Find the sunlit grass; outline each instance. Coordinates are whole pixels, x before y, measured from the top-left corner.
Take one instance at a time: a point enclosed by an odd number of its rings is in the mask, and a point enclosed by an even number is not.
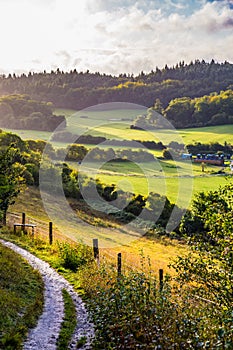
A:
[[[37,319],[42,312],[43,306],[43,282],[41,276],[36,272],[33,269],[22,257],[11,250],[5,247],[0,244],[0,325],[0,349],[21,349],[23,341],[26,337],[28,329],[36,325]]]
[[[232,144],[233,125],[221,125],[217,126],[213,126],[200,128],[195,128],[185,129],[179,130],[180,135],[183,137],[185,145],[186,144],[192,144],[196,142],[207,143],[211,142],[212,143],[218,142],[222,144],[225,142]]]
[[[192,144],[196,142],[206,143],[213,142],[218,142],[222,144],[225,142],[232,144],[233,125],[224,125],[199,128],[164,130],[149,131],[135,130],[130,129],[130,125],[137,115],[145,113],[145,110],[140,110],[127,109],[123,110],[95,111],[91,110],[85,111],[77,111],[65,109],[55,109],[54,113],[58,115],[65,115],[67,118],[67,131],[80,135],[88,131],[88,134],[95,136],[102,136],[111,139],[123,139],[130,140],[153,141],[157,142],[161,141],[166,145],[178,138],[186,144]],[[48,140],[52,133],[48,132],[31,130],[15,130],[11,129],[10,131],[16,133],[24,139],[37,139]],[[55,146],[62,147],[62,143],[54,143]],[[83,118],[84,115],[88,118]]]
[[[134,263],[138,264],[140,261],[140,253],[143,249],[145,257],[149,256],[151,260],[152,269],[156,271],[160,268],[167,270],[166,266],[170,262],[170,258],[172,258],[182,251],[186,249],[184,246],[175,241],[169,241],[168,239],[154,240],[143,237],[135,237],[135,239],[130,239],[130,234],[129,236],[130,242],[124,244],[123,238],[126,234],[117,228],[106,228],[95,226],[91,227],[90,225],[86,226],[80,222],[80,226],[72,227],[68,227],[60,221],[60,233],[58,237],[62,237],[66,238],[68,236],[71,240],[80,242],[83,233],[83,239],[88,236],[92,245],[92,239],[99,238],[100,248],[103,241],[106,247],[109,241],[109,248],[103,248],[102,253],[109,253],[114,256],[113,259],[116,259],[118,252],[122,252],[124,264],[128,264],[134,265]],[[49,221],[49,219],[44,211],[43,205],[39,195],[39,191],[35,188],[31,188],[20,195],[15,204],[11,207],[11,211],[24,212],[32,217],[36,219]],[[115,244],[115,248],[110,248],[112,245],[110,240],[108,239],[112,237],[119,243]],[[60,217],[59,209],[57,206],[57,216]],[[48,241],[48,237],[44,238]]]

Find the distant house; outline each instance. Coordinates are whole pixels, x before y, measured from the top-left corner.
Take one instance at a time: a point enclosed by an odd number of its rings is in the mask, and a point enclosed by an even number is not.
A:
[[[197,154],[196,159],[195,157],[194,162],[199,163],[204,163],[202,162],[209,164],[223,166],[224,164],[224,155],[210,154]]]

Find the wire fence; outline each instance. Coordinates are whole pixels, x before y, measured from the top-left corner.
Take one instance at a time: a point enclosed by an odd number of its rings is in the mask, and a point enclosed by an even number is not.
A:
[[[60,232],[58,228],[50,222],[37,219],[24,213],[8,212],[7,219],[7,225],[15,231],[20,230],[26,232],[36,238],[41,239],[48,243],[52,243],[57,241],[62,242],[68,242],[71,244],[76,244],[76,241],[71,238],[67,236],[62,232]],[[94,255],[96,254],[94,249],[98,249],[98,254],[97,261],[99,265],[105,262],[114,267],[117,265],[117,269],[119,273],[126,273],[135,270],[139,271],[145,269],[145,258],[141,257],[135,257],[135,255],[129,252],[121,254],[121,252],[115,250],[110,248],[98,248],[98,239],[94,239],[93,244]],[[96,241],[97,247],[94,246],[94,242]],[[52,230],[50,229],[52,224]]]
[[[161,291],[163,289],[164,279],[164,270],[160,268],[157,272],[151,268],[150,263],[142,254],[139,259],[135,259],[135,254],[130,253],[124,254],[123,259],[122,258],[122,252],[117,252],[111,249],[101,248],[98,247],[98,239],[93,239],[93,250],[94,256],[98,265],[99,265],[105,262],[111,267],[116,269],[118,274],[119,275],[128,273],[130,271],[148,271],[155,276],[158,275],[159,287]],[[57,226],[53,226],[52,222],[47,222],[42,220],[36,219],[23,213],[18,213],[8,212],[7,219],[7,226],[12,229],[18,226],[22,229],[29,234],[31,233],[33,237],[39,238],[51,244],[56,241],[63,242],[67,242],[71,244],[77,244],[72,238],[68,237],[58,230]],[[215,302],[198,296],[194,296],[194,298],[199,299],[206,302],[215,304]],[[34,227],[33,231],[30,232],[30,228]]]
[[[51,234],[51,222],[47,221],[47,222],[39,219],[35,219],[35,218],[28,215],[25,215],[25,213],[18,213],[8,212],[7,219],[7,226],[11,228],[12,229],[19,230],[23,230],[23,231],[28,233],[29,234],[33,234],[34,237],[39,238],[47,242],[50,242]],[[69,241],[70,243],[74,243],[74,241],[70,238],[61,233],[56,226],[52,225],[52,240],[53,242],[58,241]],[[33,232],[32,232],[31,228],[34,227]],[[24,226],[25,223],[25,228]]]

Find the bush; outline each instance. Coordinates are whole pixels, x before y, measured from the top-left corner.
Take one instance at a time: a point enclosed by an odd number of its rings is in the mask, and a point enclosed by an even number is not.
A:
[[[111,349],[154,349],[214,349],[219,340],[219,334],[224,333],[224,341],[229,333],[229,326],[222,331],[221,321],[219,317],[219,308],[202,300],[194,299],[189,292],[176,287],[169,280],[168,275],[161,290],[158,280],[151,272],[144,272],[142,265],[142,271],[131,271],[126,275],[117,276],[115,272],[103,262],[98,270],[93,267],[84,271],[82,284],[88,297],[87,302],[95,327],[96,338],[92,346],[94,350]]]
[[[164,149],[162,154],[163,158],[169,160],[173,159],[171,154],[169,150],[168,149]]]
[[[93,259],[92,254],[92,252],[90,248],[83,245],[72,245],[68,243],[59,243],[58,241],[57,245],[58,243],[59,254],[62,261],[62,266],[75,272],[80,266],[85,265],[85,264]]]

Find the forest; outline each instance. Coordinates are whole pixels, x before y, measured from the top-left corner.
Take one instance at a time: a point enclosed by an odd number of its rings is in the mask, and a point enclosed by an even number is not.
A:
[[[139,115],[131,126],[132,129],[142,129],[165,128],[166,126],[161,118],[156,117],[155,110],[166,118],[174,127],[181,128],[199,127],[220,125],[233,124],[233,90],[226,90],[219,93],[214,92],[209,95],[206,95],[192,99],[189,97],[176,98],[170,101],[166,109],[163,109],[160,100],[157,99],[153,107],[149,108],[146,115]]]
[[[149,73],[142,72],[136,76],[132,74],[121,74],[117,76],[88,72],[79,72],[75,69],[69,72],[63,72],[59,68],[54,71],[16,75],[0,75],[0,95],[23,94],[30,95],[31,99],[53,103],[55,107],[79,110],[94,105],[109,102],[130,102],[149,107],[153,107],[156,101],[161,103],[159,110],[164,110],[168,119],[174,121],[176,126],[185,124],[184,126],[193,125],[197,126],[209,124],[214,125],[224,122],[232,123],[232,119],[227,119],[229,115],[228,108],[217,108],[220,100],[224,99],[223,91],[230,90],[226,93],[231,100],[233,81],[233,64],[227,62],[218,63],[213,60],[209,62],[197,60],[188,64],[181,62],[171,68],[166,65],[163,69],[156,68]],[[173,114],[178,110],[181,121],[177,121]],[[202,120],[204,112],[206,120]],[[213,105],[216,111],[212,110]],[[207,108],[210,103],[211,108]]]
[[[17,129],[33,130],[44,131],[52,131],[58,127],[62,122],[65,127],[66,124],[64,116],[57,116],[53,115],[52,103],[46,102],[40,102],[32,99],[27,95],[14,94],[0,97],[0,127],[4,128]]]

